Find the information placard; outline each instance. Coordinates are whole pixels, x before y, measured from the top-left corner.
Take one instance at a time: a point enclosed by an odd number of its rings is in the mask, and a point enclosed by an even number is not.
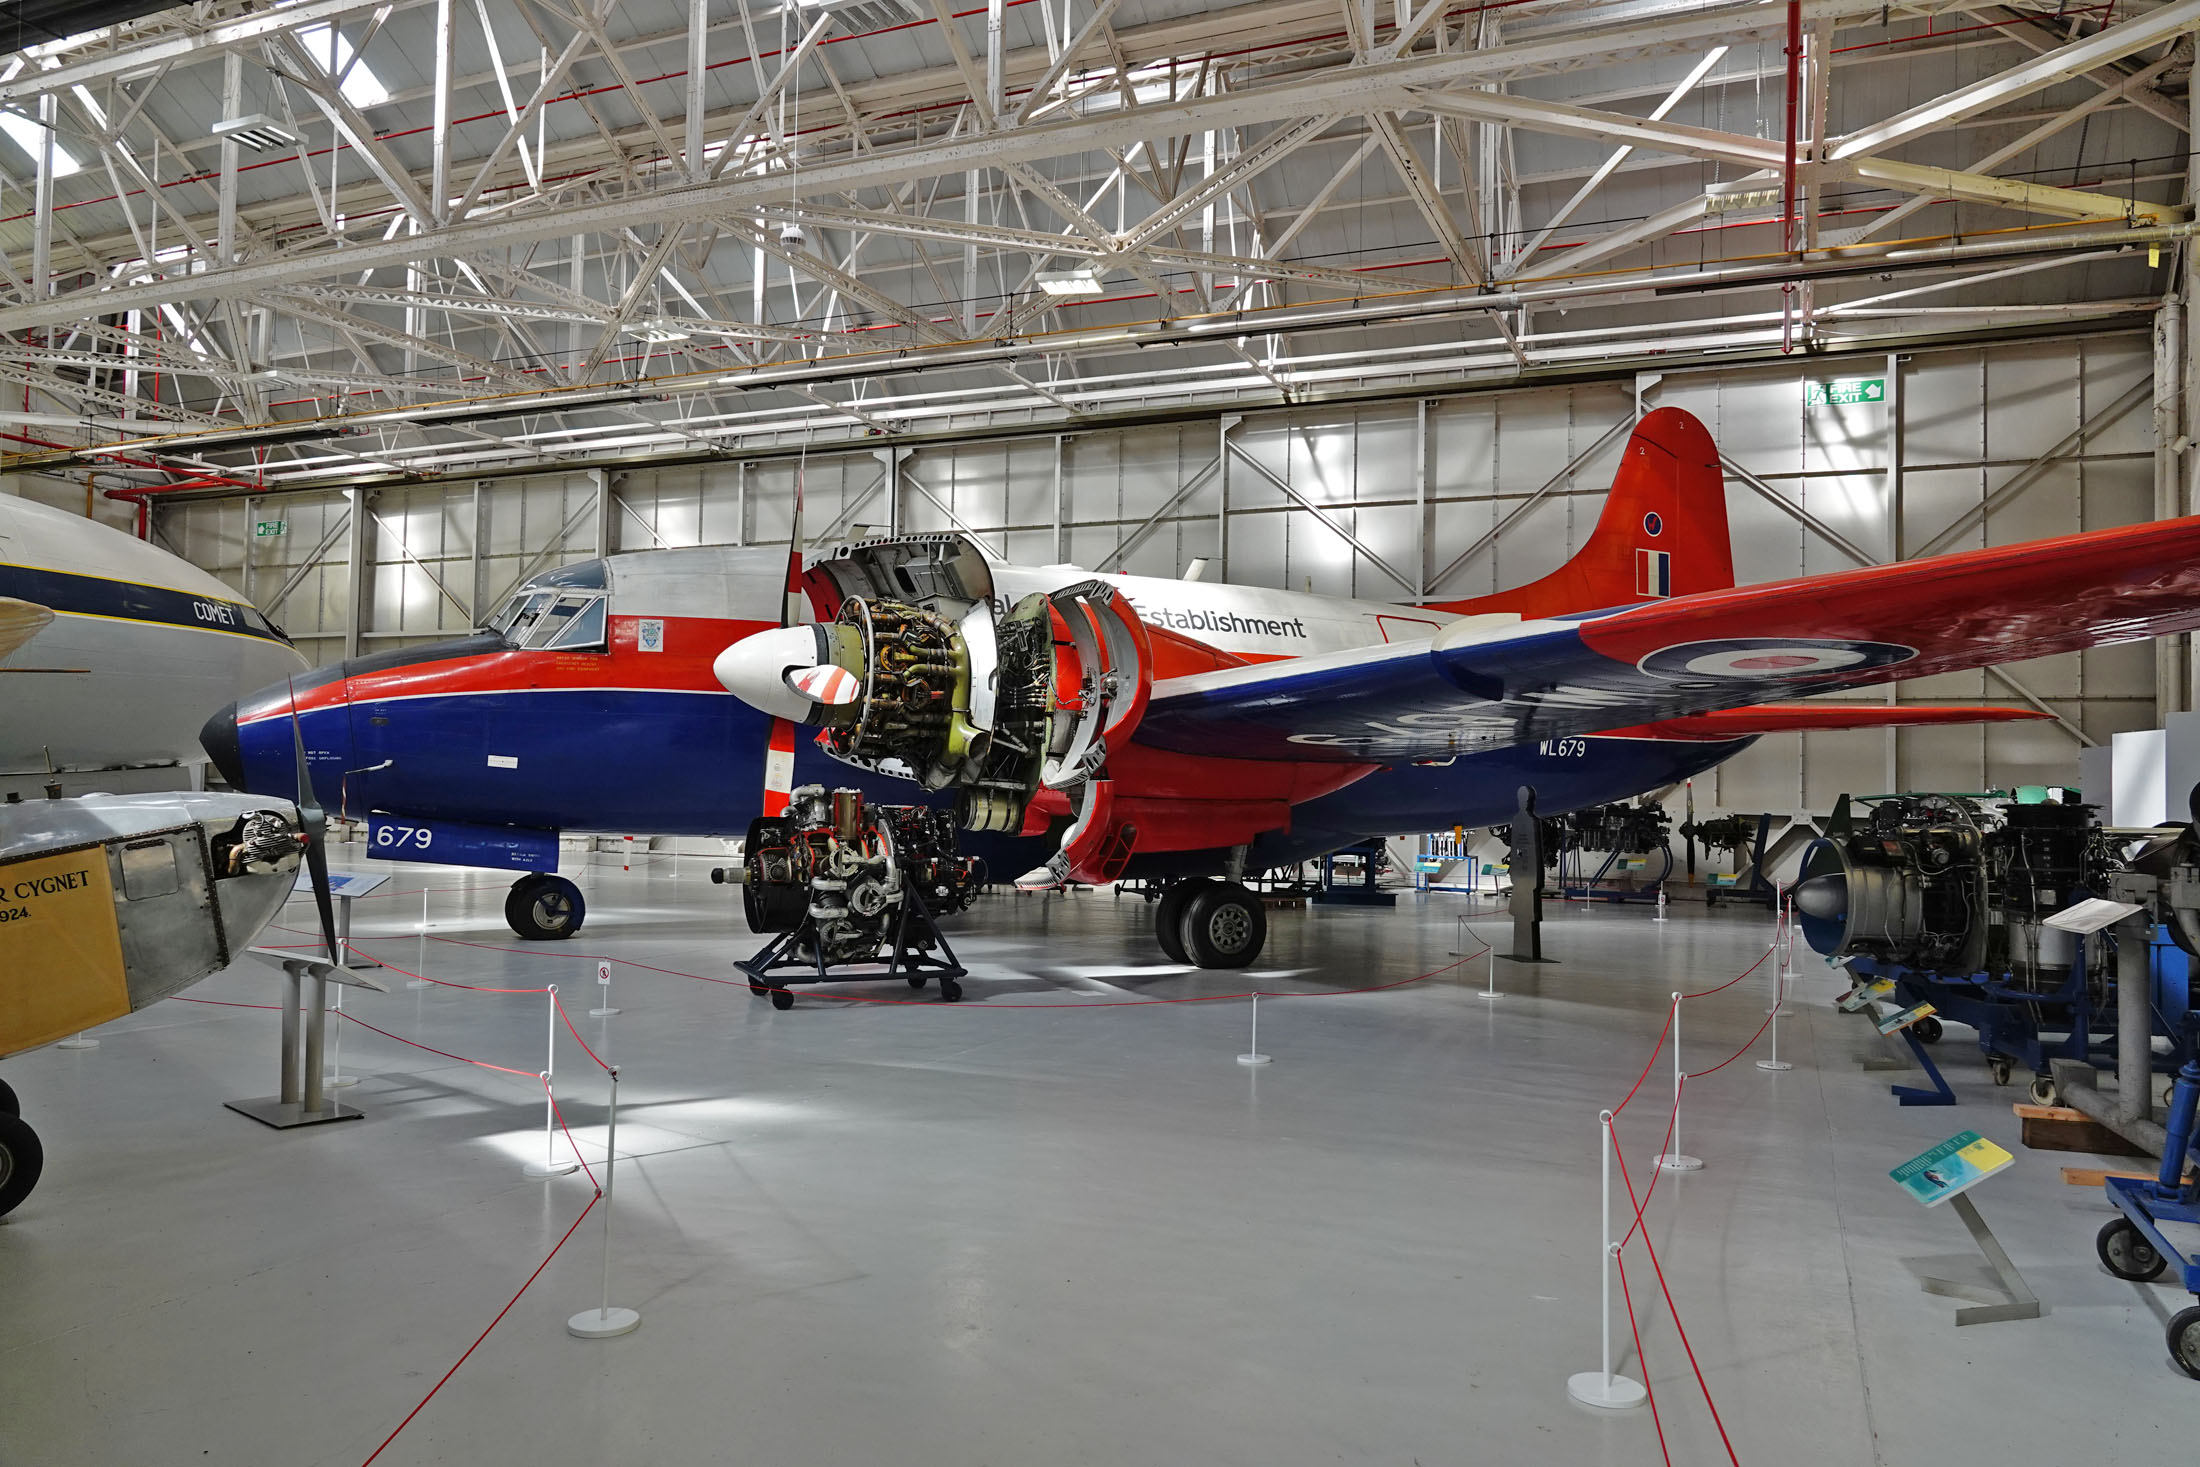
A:
[[[2013,1163],[2013,1155],[1974,1131],[1966,1131],[1932,1147],[1892,1170],[1889,1176],[1924,1207],[1938,1206]]]

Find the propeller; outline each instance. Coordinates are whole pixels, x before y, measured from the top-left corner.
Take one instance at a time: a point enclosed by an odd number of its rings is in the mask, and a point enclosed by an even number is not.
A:
[[[767,817],[783,816],[791,800],[798,725],[784,717],[773,715],[764,767],[763,814]],[[805,463],[798,460],[787,576],[781,600],[780,629],[782,633],[799,624],[802,606],[804,475]]]
[[[290,717],[294,746],[298,809],[306,863],[309,871],[329,962],[341,966],[343,959],[337,935],[328,872],[325,842],[327,819],[314,793],[293,686],[290,698]]]

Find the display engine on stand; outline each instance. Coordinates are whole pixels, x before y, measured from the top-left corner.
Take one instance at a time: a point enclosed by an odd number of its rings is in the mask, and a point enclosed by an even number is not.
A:
[[[964,970],[937,924],[937,917],[964,909],[986,879],[982,861],[958,853],[954,821],[947,811],[922,807],[867,804],[860,791],[811,785],[794,789],[785,815],[753,821],[744,854],[744,910],[752,932],[778,934],[758,954],[736,965],[749,977],[751,991],[784,1010],[793,1006],[792,984],[903,976],[913,989],[937,977],[944,1000],[959,1001]]]

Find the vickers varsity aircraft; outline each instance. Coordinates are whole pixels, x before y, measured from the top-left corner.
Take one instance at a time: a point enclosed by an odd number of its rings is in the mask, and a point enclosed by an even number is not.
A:
[[[304,660],[267,618],[218,579],[153,545],[76,515],[12,495],[0,495],[0,787],[31,794],[55,772],[67,774],[198,764],[205,759],[196,735],[209,713],[248,692],[307,668]]]
[[[322,799],[370,822],[371,854],[520,868],[506,914],[522,937],[567,936],[585,917],[579,890],[555,874],[558,829],[738,835],[797,785],[855,785],[873,798],[951,797],[969,843],[998,872],[1046,862],[1066,882],[1175,878],[1156,912],[1162,948],[1202,966],[1242,966],[1259,954],[1266,920],[1241,877],[1370,837],[1508,820],[1524,783],[1549,813],[1627,797],[1704,771],[1769,732],[2031,717],[2012,710],[1797,702],[1806,697],[2200,626],[2200,517],[1750,587],[1734,586],[1721,470],[1709,433],[1685,411],[1657,409],[1636,427],[1593,535],[1571,562],[1536,582],[1476,600],[1412,606],[997,562],[962,535],[922,535],[843,547],[799,574],[810,623],[788,625],[784,551],[704,547],[617,555],[536,576],[470,638],[353,660],[246,699],[207,724],[205,746],[234,784],[274,794],[294,789],[290,716],[294,705]]]

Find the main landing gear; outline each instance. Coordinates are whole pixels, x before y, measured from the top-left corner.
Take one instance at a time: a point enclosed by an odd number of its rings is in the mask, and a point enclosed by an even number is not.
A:
[[[506,900],[505,915],[508,925],[518,937],[528,940],[560,940],[570,937],[582,927],[586,913],[585,901],[577,884],[556,875],[531,874],[515,882]]]
[[[1245,968],[1257,959],[1265,943],[1267,922],[1261,900],[1238,882],[1205,878],[1178,882],[1167,889],[1156,906],[1156,937],[1164,953],[1174,961],[1206,968]]]
[[[5,1216],[24,1200],[35,1187],[42,1171],[43,1157],[42,1147],[36,1134],[19,1116],[16,1094],[4,1082],[0,1082],[0,1216]]]

